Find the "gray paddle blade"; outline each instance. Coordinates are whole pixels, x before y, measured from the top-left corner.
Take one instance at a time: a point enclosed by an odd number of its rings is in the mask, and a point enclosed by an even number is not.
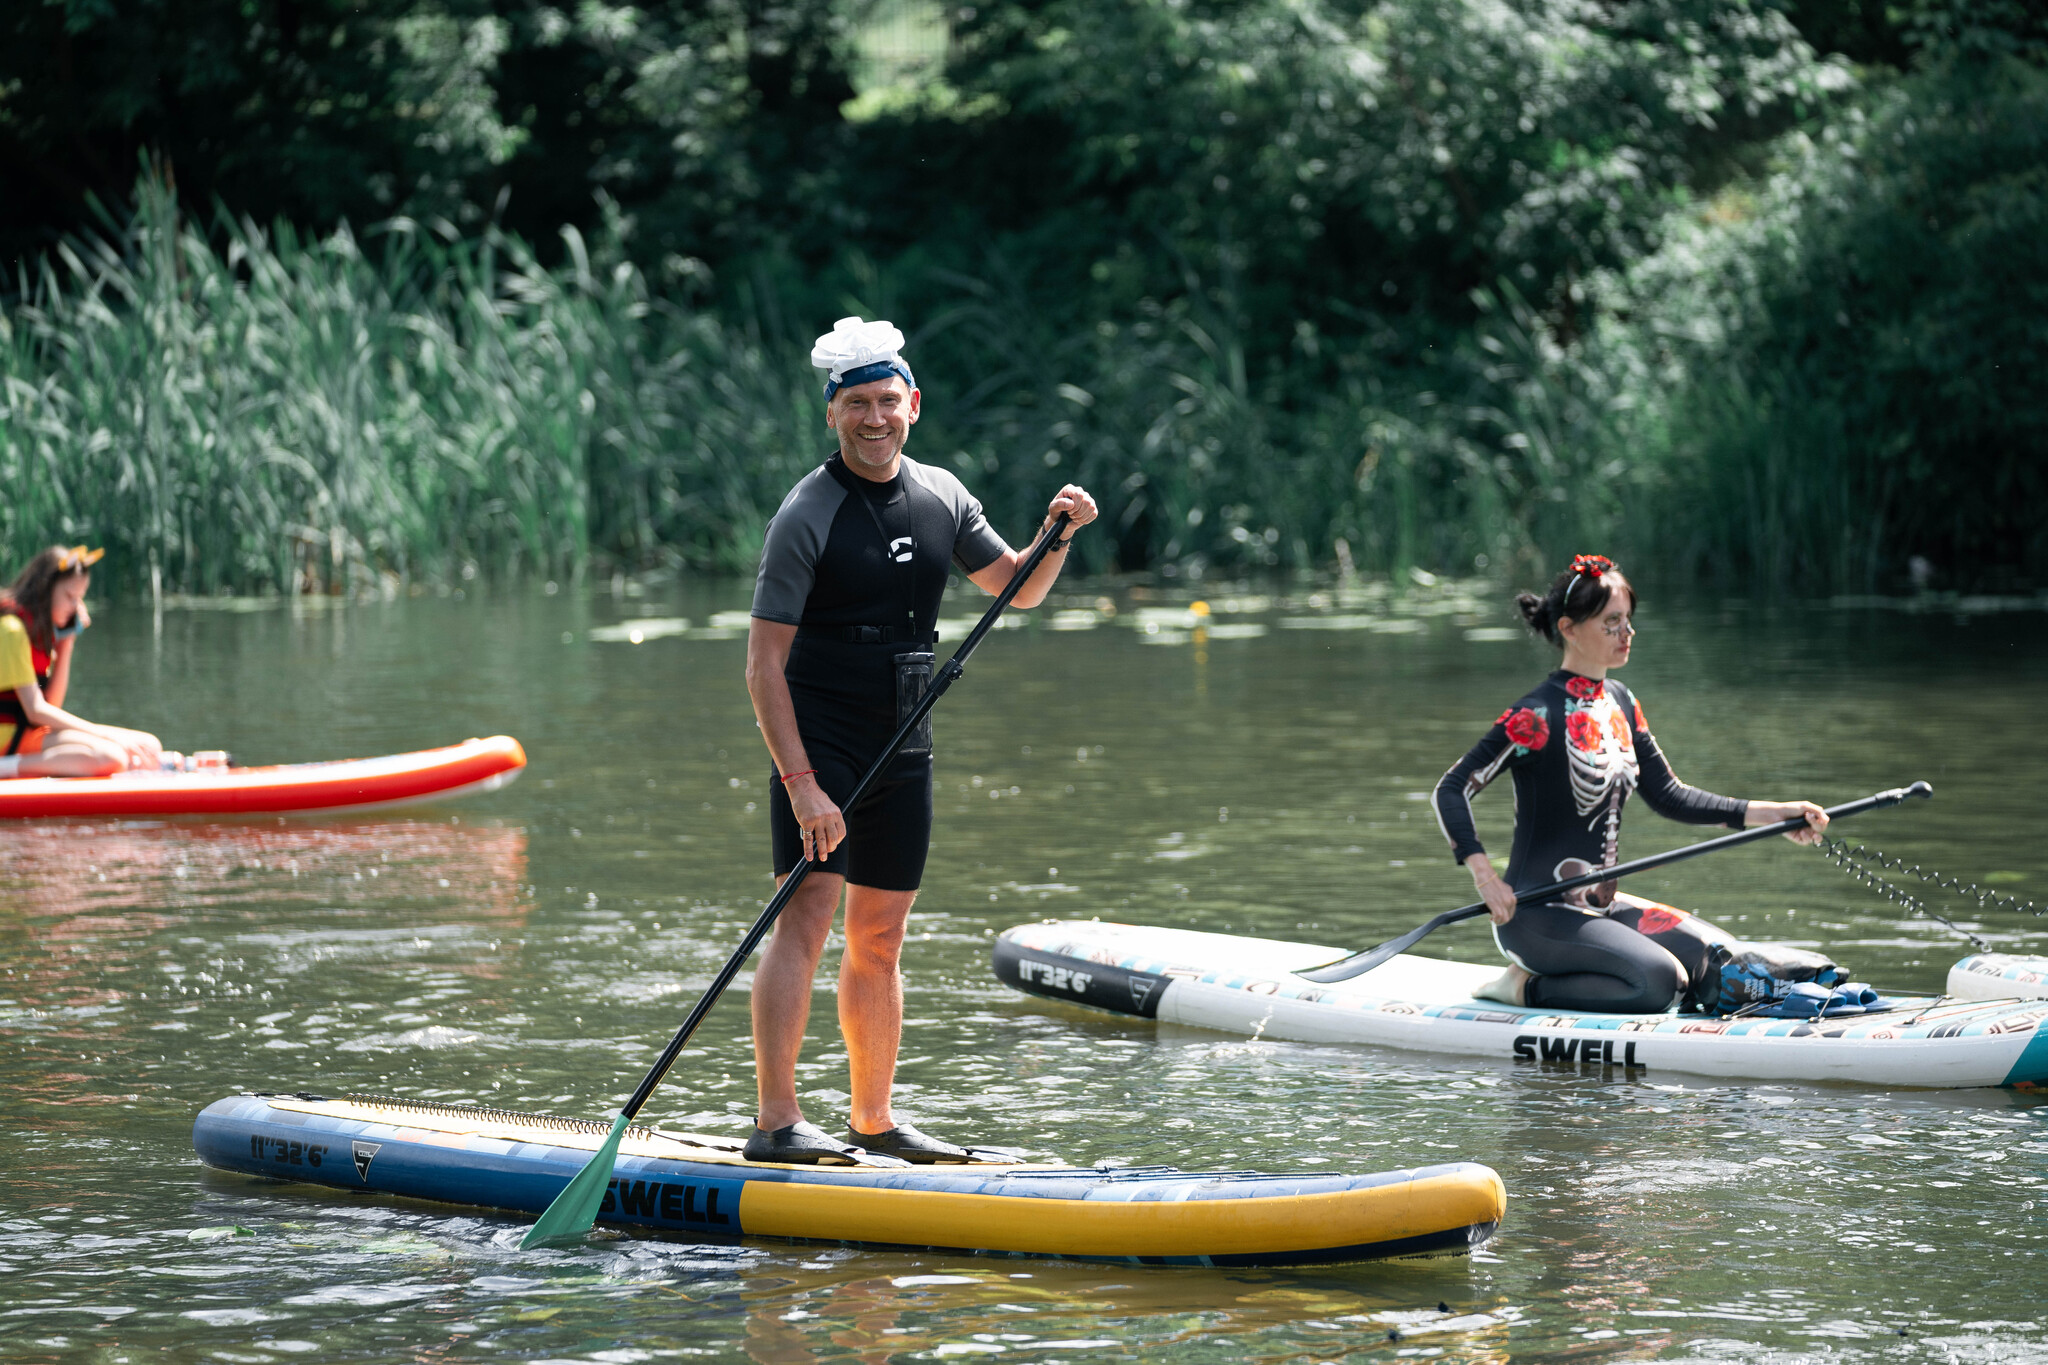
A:
[[[521,1250],[558,1241],[579,1239],[591,1229],[610,1183],[622,1137],[632,1118],[622,1112],[615,1121],[607,1138],[590,1160],[539,1217],[520,1243]]]
[[[1322,966],[1293,973],[1304,979],[1322,984],[1331,984],[1348,980],[1366,973],[1404,951],[1424,935],[1416,932],[1375,948]]]
[[[1376,947],[1327,964],[1294,973],[1298,977],[1324,985],[1349,980],[1364,974],[1411,948],[1423,938],[1444,926],[1485,913],[1487,908],[1481,903],[1441,913],[1413,930]]]

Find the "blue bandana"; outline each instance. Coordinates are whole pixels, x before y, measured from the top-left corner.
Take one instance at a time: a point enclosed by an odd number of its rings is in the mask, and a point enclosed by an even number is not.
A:
[[[849,370],[838,380],[828,379],[824,386],[824,395],[829,401],[841,387],[856,386],[885,379],[892,375],[900,376],[913,391],[918,387],[913,375],[906,362],[899,358],[875,362]]]

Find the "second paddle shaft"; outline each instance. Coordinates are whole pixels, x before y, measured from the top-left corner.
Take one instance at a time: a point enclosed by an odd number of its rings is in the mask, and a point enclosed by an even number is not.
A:
[[[1797,831],[1809,825],[1802,815],[1605,868],[1517,894],[1518,902],[1543,902],[1558,895],[1638,872],[1668,865],[1719,850]],[[1932,796],[1932,786],[1921,780],[1908,787],[1892,789],[1826,809],[1825,814],[1832,821],[1895,804],[1910,797]],[[1482,902],[1453,913],[1461,916],[1486,912],[1487,906]]]
[[[1518,903],[1541,903],[1562,894],[1723,849],[1798,830],[1808,825],[1804,817],[1796,817],[1594,871],[1517,894]],[[1360,976],[1405,951],[1436,930],[1486,913],[1489,907],[1483,901],[1442,913],[1393,940],[1345,958],[1297,973],[1303,979],[1330,985]],[[1894,804],[1911,797],[1931,797],[1932,787],[1922,780],[1903,788],[1891,789],[1826,810],[1831,821]]]

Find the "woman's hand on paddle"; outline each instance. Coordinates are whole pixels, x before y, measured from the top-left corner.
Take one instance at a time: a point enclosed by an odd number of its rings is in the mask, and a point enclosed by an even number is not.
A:
[[[847,833],[844,818],[839,807],[823,792],[814,775],[802,774],[786,782],[785,788],[794,816],[802,831],[804,856],[812,862],[821,862],[835,850]]]
[[[1806,828],[1790,831],[1784,836],[1796,843],[1811,846],[1819,844],[1829,823],[1829,816],[1821,806],[1809,801],[1776,802],[1750,801],[1744,820],[1746,827],[1755,827],[1801,817],[1808,823]]]
[[[1498,925],[1505,925],[1513,919],[1518,903],[1515,892],[1493,868],[1485,854],[1473,854],[1467,860],[1467,866],[1473,875],[1475,886],[1486,905],[1491,921]]]

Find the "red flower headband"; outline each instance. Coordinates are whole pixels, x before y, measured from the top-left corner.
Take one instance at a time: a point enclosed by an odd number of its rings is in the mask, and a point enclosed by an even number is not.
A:
[[[1571,563],[1571,570],[1574,576],[1589,576],[1597,579],[1615,568],[1613,562],[1605,556],[1598,555],[1578,554]]]
[[[1561,600],[1568,601],[1581,578],[1589,578],[1597,583],[1605,574],[1614,570],[1616,566],[1607,557],[1599,555],[1580,554],[1575,556],[1571,566],[1572,577]]]

